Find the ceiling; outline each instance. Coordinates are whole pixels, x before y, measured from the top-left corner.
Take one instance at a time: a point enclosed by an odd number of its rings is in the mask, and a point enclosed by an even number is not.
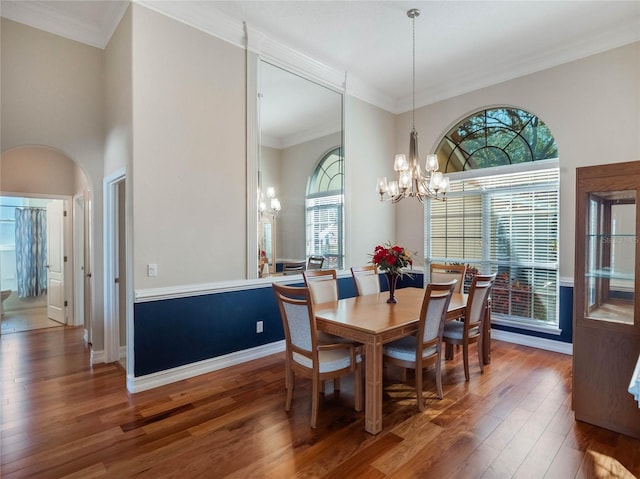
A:
[[[135,0],[143,5],[205,30],[211,30],[224,23],[226,29],[244,33],[243,22],[266,36],[338,71],[347,71],[347,88],[350,93],[394,113],[406,112],[412,108],[412,22],[405,13],[411,8],[419,8],[422,14],[415,20],[416,60],[416,106],[424,105],[640,40],[640,1],[454,1],[245,1]],[[0,14],[10,19],[101,48],[105,47],[129,2],[120,0],[102,1],[60,1],[2,0]]]

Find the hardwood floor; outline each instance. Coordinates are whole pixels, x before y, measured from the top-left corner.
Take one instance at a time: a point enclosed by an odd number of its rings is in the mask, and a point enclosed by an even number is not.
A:
[[[375,437],[364,432],[363,414],[353,411],[352,382],[343,379],[339,395],[327,394],[321,402],[317,430],[310,429],[310,384],[305,380],[297,381],[291,413],[285,413],[284,366],[283,353],[133,395],[125,390],[125,374],[118,364],[89,366],[89,349],[83,345],[81,328],[64,327],[0,336],[2,379],[1,478],[223,478],[228,478],[458,478],[629,478],[640,476],[640,441],[576,421],[570,408],[571,362],[570,356],[494,341],[492,362],[481,376],[476,363],[471,365],[471,381],[465,384],[460,355],[443,365],[444,399],[435,399],[432,372],[425,374],[426,411],[418,413],[410,374],[406,385],[392,378],[385,381],[384,417],[383,431]]]

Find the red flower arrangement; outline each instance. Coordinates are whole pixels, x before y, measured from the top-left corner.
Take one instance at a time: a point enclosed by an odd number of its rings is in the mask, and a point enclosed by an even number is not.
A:
[[[412,257],[415,253],[411,254],[403,247],[388,243],[384,245],[379,245],[375,247],[371,263],[375,264],[382,271],[401,276],[403,275],[403,269],[412,266],[413,262]]]

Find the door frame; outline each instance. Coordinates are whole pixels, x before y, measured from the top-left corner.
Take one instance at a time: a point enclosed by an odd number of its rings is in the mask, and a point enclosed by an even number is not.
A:
[[[84,192],[73,196],[72,216],[73,222],[72,232],[73,236],[73,276],[72,280],[74,295],[74,316],[71,324],[75,326],[82,326],[85,324],[84,311],[85,280],[86,270],[84,256],[85,258],[85,224],[84,215],[85,203]]]
[[[73,224],[70,213],[71,212],[73,198],[69,195],[51,194],[44,194],[21,192],[0,191],[0,196],[57,200],[63,201],[63,209],[67,214],[63,220],[63,245],[64,255],[69,260],[64,263],[64,274],[66,283],[64,295],[67,305],[65,309],[65,325],[74,324],[75,316],[75,310],[74,306],[75,298],[75,289],[68,286],[69,281],[75,281],[74,261],[74,257],[72,253],[73,241]]]
[[[125,184],[127,170],[123,167],[103,178],[104,212],[104,363],[111,363],[120,360],[120,331],[119,294],[115,279],[119,277],[118,218],[118,188]],[[125,298],[127,302],[126,312],[127,362],[127,371],[131,370],[129,366],[132,354],[131,338],[129,323],[129,300]],[[125,296],[129,296],[130,282],[127,282],[127,292]],[[127,195],[125,190],[125,216],[126,218],[126,209]],[[129,237],[125,230],[125,238]],[[128,269],[129,261],[125,261]],[[125,243],[130,243],[126,238]],[[127,222],[125,218],[125,229]],[[122,273],[127,274],[127,270]],[[125,247],[125,256],[127,248]]]

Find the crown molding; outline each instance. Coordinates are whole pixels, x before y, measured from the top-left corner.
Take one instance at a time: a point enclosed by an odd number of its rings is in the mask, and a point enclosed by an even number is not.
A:
[[[90,24],[84,21],[61,14],[47,2],[36,2],[2,1],[2,16],[11,20],[72,40],[98,48],[104,49],[129,5],[129,1],[114,1],[108,3],[108,9],[100,25]]]

